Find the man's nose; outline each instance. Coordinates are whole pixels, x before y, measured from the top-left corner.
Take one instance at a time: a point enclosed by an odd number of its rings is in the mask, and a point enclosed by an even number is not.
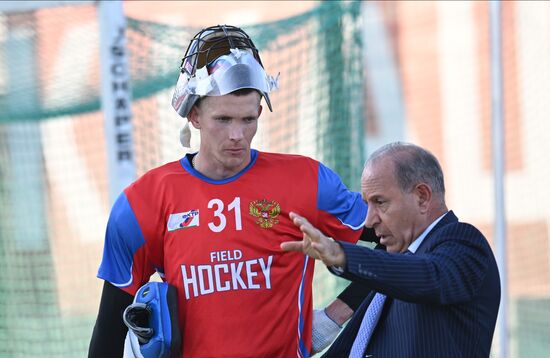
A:
[[[367,215],[365,225],[366,226],[370,228],[374,227],[375,225],[379,223],[379,216],[377,210],[371,206],[369,206],[367,211]]]
[[[232,125],[230,129],[230,139],[236,141],[237,141],[241,140],[244,136],[244,131],[242,127],[238,125]]]

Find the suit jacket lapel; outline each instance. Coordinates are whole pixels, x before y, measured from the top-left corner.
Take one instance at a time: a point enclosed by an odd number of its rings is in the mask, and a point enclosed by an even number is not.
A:
[[[454,223],[458,222],[458,218],[457,217],[452,210],[448,211],[445,215],[426,236],[422,243],[416,251],[416,254],[423,253],[425,252],[428,246],[427,244],[428,240],[432,234],[440,229],[445,226]]]

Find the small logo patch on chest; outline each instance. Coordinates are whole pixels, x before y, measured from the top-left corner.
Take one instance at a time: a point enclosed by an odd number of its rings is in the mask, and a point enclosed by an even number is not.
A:
[[[261,227],[266,229],[270,228],[279,223],[279,221],[277,218],[281,211],[279,203],[275,201],[269,201],[266,199],[261,199],[250,202],[249,209],[250,215],[256,218],[255,223]]]
[[[168,231],[173,231],[181,229],[194,227],[199,226],[199,210],[195,209],[189,211],[180,213],[170,214],[168,221],[167,226]]]

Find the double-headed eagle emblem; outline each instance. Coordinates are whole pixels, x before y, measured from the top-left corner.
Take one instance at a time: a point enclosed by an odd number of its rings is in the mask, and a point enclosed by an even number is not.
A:
[[[264,229],[270,228],[279,223],[277,217],[280,213],[280,204],[274,201],[269,202],[266,198],[261,200],[257,200],[250,202],[249,211],[252,216],[258,219],[254,222]]]

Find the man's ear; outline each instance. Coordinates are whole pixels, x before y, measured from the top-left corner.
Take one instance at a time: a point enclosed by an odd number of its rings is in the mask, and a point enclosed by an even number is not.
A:
[[[192,124],[195,129],[200,129],[199,112],[199,111],[198,107],[194,105],[191,109],[187,116],[188,121]]]
[[[258,116],[259,118],[261,114],[263,109],[262,105],[259,105],[258,112]]]
[[[424,183],[421,183],[416,186],[414,190],[417,197],[418,204],[421,211],[423,213],[427,212],[428,209],[432,199],[432,191],[429,185],[428,185]]]

